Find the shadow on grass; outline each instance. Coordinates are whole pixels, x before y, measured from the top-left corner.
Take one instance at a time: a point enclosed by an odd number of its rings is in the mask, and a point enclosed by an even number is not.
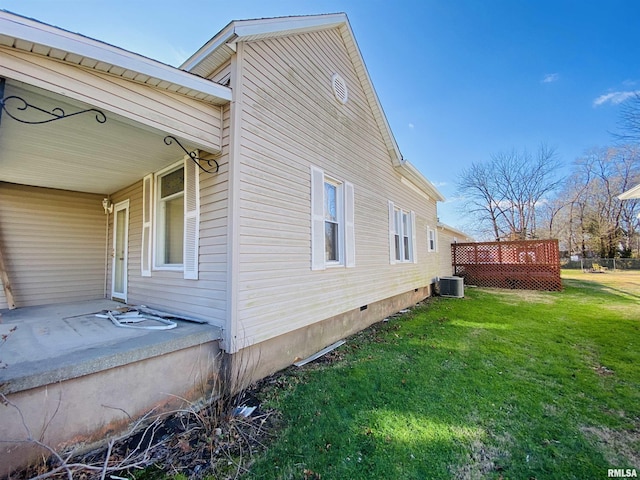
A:
[[[566,293],[581,295],[586,295],[597,296],[603,299],[612,300],[619,300],[624,302],[635,301],[634,299],[640,299],[640,295],[635,294],[625,290],[601,283],[584,280],[562,278],[562,280]]]

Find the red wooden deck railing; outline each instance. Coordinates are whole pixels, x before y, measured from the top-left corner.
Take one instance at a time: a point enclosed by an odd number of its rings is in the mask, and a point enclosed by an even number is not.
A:
[[[557,240],[529,240],[523,241],[468,243],[458,243],[451,246],[454,275],[463,277],[466,284],[486,287],[520,289],[560,291],[562,287],[560,276],[560,260]]]

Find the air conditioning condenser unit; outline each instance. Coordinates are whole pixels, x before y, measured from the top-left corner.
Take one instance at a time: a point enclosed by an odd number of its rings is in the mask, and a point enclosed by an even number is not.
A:
[[[440,277],[439,282],[439,288],[440,296],[449,297],[460,298],[464,298],[464,287],[463,278],[461,277],[449,276],[451,277]]]

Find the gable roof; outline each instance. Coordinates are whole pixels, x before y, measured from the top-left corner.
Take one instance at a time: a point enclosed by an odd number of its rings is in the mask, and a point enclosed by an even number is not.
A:
[[[220,105],[231,100],[232,94],[229,88],[160,62],[99,41],[0,9],[0,46],[12,48],[52,58],[56,60],[113,75],[161,89],[177,93],[213,104]]]
[[[283,17],[248,20],[232,21],[179,67],[202,77],[208,77],[229,60],[236,50],[236,43],[260,40],[329,29],[338,28],[370,105],[393,165],[409,180],[436,201],[444,201],[444,197],[429,180],[424,177],[412,164],[403,158],[385,115],[351,28],[345,13]]]

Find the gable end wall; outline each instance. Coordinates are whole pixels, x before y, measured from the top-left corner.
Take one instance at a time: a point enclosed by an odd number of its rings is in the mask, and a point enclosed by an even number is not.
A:
[[[239,156],[240,205],[238,288],[238,334],[246,339],[245,345],[257,343],[369,304],[429,285],[437,271],[437,254],[427,253],[426,227],[436,227],[436,203],[403,184],[392,163],[368,101],[338,29],[247,43],[242,50],[243,58],[241,107],[242,117],[241,148]],[[319,271],[311,271],[310,165],[316,166],[335,179],[353,183],[355,190],[355,218],[356,268],[337,267]],[[389,265],[388,200],[399,207],[416,212],[416,254],[419,262]],[[331,77],[338,72],[347,82],[349,99],[345,106],[335,99],[331,87]]]

